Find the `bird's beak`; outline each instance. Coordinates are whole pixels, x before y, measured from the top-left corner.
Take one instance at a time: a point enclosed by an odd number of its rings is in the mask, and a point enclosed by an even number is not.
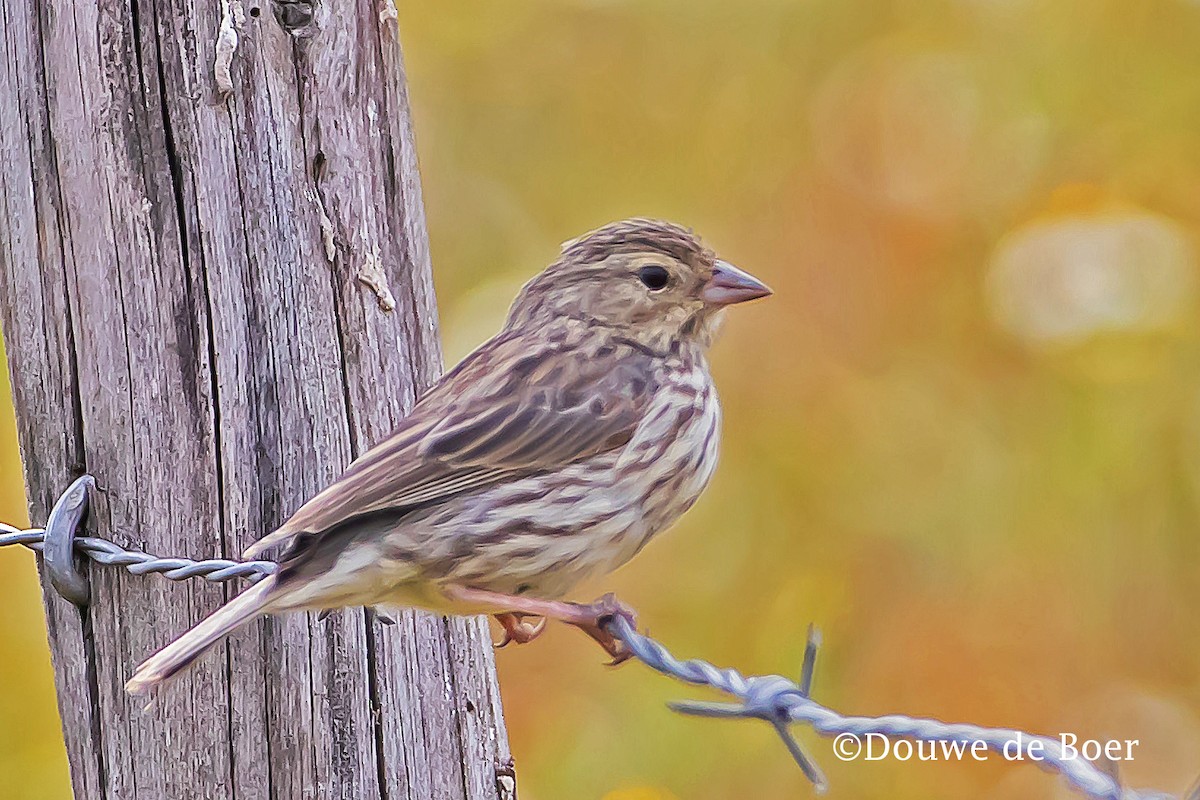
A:
[[[715,264],[712,276],[705,285],[701,293],[702,300],[710,305],[723,306],[744,302],[771,295],[773,291],[757,279],[727,262],[718,259]]]

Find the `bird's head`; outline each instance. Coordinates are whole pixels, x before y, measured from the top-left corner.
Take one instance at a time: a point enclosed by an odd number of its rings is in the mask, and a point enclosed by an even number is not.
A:
[[[542,328],[572,321],[600,324],[660,353],[681,342],[691,342],[706,348],[714,336],[724,307],[772,294],[765,284],[717,257],[690,230],[668,222],[637,218],[612,223],[564,244],[559,258],[522,288],[509,313],[508,328]]]

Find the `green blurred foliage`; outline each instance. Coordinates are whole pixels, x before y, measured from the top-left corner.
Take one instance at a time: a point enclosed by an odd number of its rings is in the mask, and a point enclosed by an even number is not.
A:
[[[777,296],[734,311],[712,357],[727,416],[723,461],[712,488],[688,517],[617,576],[579,591],[579,600],[613,589],[638,609],[650,630],[674,649],[760,673],[796,670],[810,619],[826,633],[816,684],[821,700],[854,713],[901,711],[1044,731],[1142,739],[1135,760],[1121,765],[1128,782],[1181,792],[1200,769],[1200,327],[1197,323],[1200,133],[1200,4],[1178,0],[915,0],[470,2],[451,0],[400,7],[448,358],[460,357],[497,327],[517,286],[556,254],[556,243],[615,218],[646,213],[692,224],[727,258],[771,283]],[[524,799],[697,800],[808,797],[804,779],[765,727],[673,717],[661,702],[688,692],[633,665],[611,672],[579,634],[556,627],[534,645],[499,653],[506,709]],[[31,775],[17,797],[65,797],[65,774],[31,557],[0,551],[0,680],[0,776]],[[826,742],[808,738],[838,797],[1058,799],[1067,790],[1038,770],[991,764],[838,763]],[[20,519],[21,492],[7,410],[0,513]]]

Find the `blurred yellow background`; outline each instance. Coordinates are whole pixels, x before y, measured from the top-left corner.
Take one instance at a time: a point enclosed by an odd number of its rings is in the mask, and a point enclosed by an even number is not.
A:
[[[734,310],[712,360],[726,411],[723,460],[712,488],[682,523],[611,580],[581,590],[579,600],[612,589],[640,610],[643,623],[673,650],[756,672],[797,672],[809,620],[826,634],[815,687],[820,700],[851,713],[905,712],[1048,732],[1142,740],[1122,775],[1133,785],[1183,792],[1200,771],[1200,262],[1200,3],[1181,0],[849,0],[443,2],[400,4],[448,360],[456,359],[496,329],[517,286],[556,254],[557,243],[614,218],[646,213],[692,224],[727,258],[772,284],[776,297]],[[505,701],[523,800],[770,800],[811,796],[804,778],[766,726],[679,718],[662,701],[696,694],[634,664],[608,671],[598,650],[574,632],[556,627],[535,644],[498,653]],[[0,778],[20,799],[69,796],[32,557],[0,550]],[[1060,798],[1070,794],[1058,780],[1026,765],[839,763],[826,740],[799,733],[831,780],[830,798]],[[0,519],[17,522],[25,512],[8,407],[0,431]]]

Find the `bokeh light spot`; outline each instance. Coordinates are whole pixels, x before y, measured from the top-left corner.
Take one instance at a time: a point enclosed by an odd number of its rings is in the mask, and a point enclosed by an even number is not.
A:
[[[1127,332],[1161,330],[1178,321],[1193,301],[1196,284],[1194,249],[1180,226],[1165,217],[1134,211],[1069,217],[1029,224],[1003,239],[993,255],[987,279],[988,298],[994,319],[1005,329],[1027,343],[1076,343],[1102,332]]]

